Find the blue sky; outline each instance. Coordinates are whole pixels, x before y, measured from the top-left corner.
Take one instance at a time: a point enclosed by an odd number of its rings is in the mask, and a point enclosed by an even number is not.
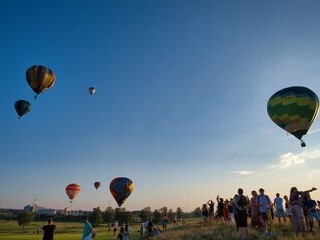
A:
[[[134,1],[76,0],[37,1],[0,0],[0,27],[1,113],[0,125],[1,143],[0,207],[21,208],[37,199],[36,204],[50,208],[63,208],[70,205],[65,192],[66,185],[74,182],[81,185],[82,189],[72,208],[90,210],[94,207],[117,206],[109,191],[109,183],[115,177],[124,176],[133,180],[136,189],[122,206],[129,210],[139,210],[149,205],[153,210],[166,206],[173,209],[180,207],[190,212],[218,194],[225,198],[232,197],[240,186],[249,196],[251,191],[263,187],[272,199],[277,191],[283,196],[289,193],[292,185],[302,190],[320,186],[319,150],[320,124],[317,118],[304,139],[308,146],[301,149],[299,141],[275,125],[267,115],[267,102],[271,95],[280,89],[291,86],[305,86],[320,94],[320,28],[319,1],[272,1],[140,0]],[[55,85],[36,99],[25,78],[26,68],[38,64],[49,66],[57,76]],[[31,111],[19,120],[12,104],[19,99],[29,100],[32,105]],[[96,95],[90,96],[87,89],[91,86],[96,87]],[[93,186],[95,181],[103,183],[97,192]],[[320,190],[311,194],[314,199],[320,199]]]

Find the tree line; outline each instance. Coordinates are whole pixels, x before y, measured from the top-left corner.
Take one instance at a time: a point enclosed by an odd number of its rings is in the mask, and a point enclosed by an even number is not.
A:
[[[113,208],[110,206],[103,211],[98,207],[94,208],[89,214],[89,218],[91,223],[95,228],[101,224],[107,224],[110,228],[115,221],[122,223],[140,223],[144,222],[148,219],[151,218],[155,224],[160,224],[164,215],[166,215],[169,221],[173,222],[175,217],[178,221],[182,221],[184,219],[202,217],[202,212],[199,206],[194,211],[187,213],[183,212],[183,208],[179,207],[174,211],[165,207],[152,211],[150,207],[146,207],[139,211],[128,211],[124,208]],[[60,215],[52,216],[42,215],[38,215],[34,212],[24,211],[19,213],[17,217],[18,225],[23,228],[28,225],[33,221],[41,221],[45,220],[49,217],[53,217],[56,221],[60,222],[68,221],[81,222],[83,217],[84,216]]]

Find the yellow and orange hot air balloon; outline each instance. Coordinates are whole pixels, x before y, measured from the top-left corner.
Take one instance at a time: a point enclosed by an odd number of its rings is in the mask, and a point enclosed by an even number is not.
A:
[[[36,93],[35,97],[36,99],[37,95],[47,90],[53,86],[55,82],[56,78],[54,72],[50,69],[44,66],[40,65],[36,65],[29,67],[26,72],[26,79],[28,83],[34,92]]]

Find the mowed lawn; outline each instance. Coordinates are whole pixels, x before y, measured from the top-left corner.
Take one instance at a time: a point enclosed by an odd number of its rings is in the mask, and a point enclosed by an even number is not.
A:
[[[41,229],[44,223],[42,222],[34,222],[24,228],[18,226],[17,221],[6,221],[0,220],[0,239],[21,240],[42,240],[42,235],[43,233],[40,229],[40,233],[36,233],[36,231],[39,227]],[[75,223],[55,222],[56,228],[54,239],[57,240],[82,240],[82,229],[83,223]],[[93,229],[97,232],[96,240],[107,240],[111,239],[115,240],[116,236],[111,232],[108,233],[106,226],[102,226]],[[138,225],[134,225],[136,226],[132,226],[132,240],[136,239],[140,239],[140,235],[138,232]]]
[[[206,223],[201,219],[188,219],[187,223],[174,227],[173,224],[169,224],[168,230],[162,232],[161,236],[161,240],[240,240],[239,233],[237,232],[234,224],[224,225],[220,222]],[[250,240],[255,239],[299,240],[320,240],[320,229],[317,222],[315,222],[315,232],[296,233],[289,223],[281,225],[275,219],[274,223],[276,231],[276,236],[265,235],[259,230],[250,229]],[[35,233],[36,228],[41,228],[44,223],[38,222],[34,222],[23,229],[19,227],[16,221],[0,221],[0,239],[19,240],[42,240],[42,231],[39,233]],[[82,223],[64,223],[56,222],[55,240],[81,240],[82,234]],[[108,233],[106,225],[94,229],[97,233],[96,240],[116,240],[116,236],[111,232]],[[138,231],[139,227],[138,225],[131,225],[132,229],[131,240],[137,240],[141,239],[140,234]]]

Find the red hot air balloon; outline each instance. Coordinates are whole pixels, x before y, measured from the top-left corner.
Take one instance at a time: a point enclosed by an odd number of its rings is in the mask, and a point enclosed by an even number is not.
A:
[[[71,204],[72,202],[72,200],[79,194],[81,187],[80,189],[80,185],[73,183],[68,185],[67,185],[65,190],[68,197],[69,197],[70,201]]]
[[[101,185],[101,183],[100,182],[96,182],[95,181],[94,186],[96,189],[97,190]]]

